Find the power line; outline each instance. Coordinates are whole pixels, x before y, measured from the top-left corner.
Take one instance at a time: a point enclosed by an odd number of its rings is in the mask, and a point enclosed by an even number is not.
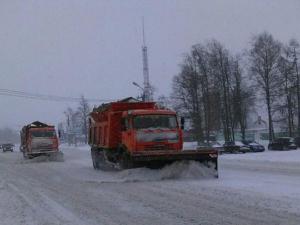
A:
[[[0,88],[0,95],[3,96],[18,97],[28,99],[38,100],[47,101],[66,102],[78,102],[82,99],[79,97],[69,97],[52,95],[40,94],[27,92],[15,90],[5,89]],[[117,101],[114,99],[102,99],[86,98],[87,101],[92,102],[104,102]]]

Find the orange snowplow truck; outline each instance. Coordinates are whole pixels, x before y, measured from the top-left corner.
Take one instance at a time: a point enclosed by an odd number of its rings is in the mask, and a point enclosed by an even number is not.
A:
[[[182,150],[183,144],[182,132],[183,124],[179,125],[176,113],[168,109],[161,109],[153,102],[131,102],[123,100],[124,101],[114,102],[108,104],[104,104],[97,108],[94,108],[89,117],[89,144],[91,147],[91,154],[94,168],[97,169],[101,168],[102,164],[108,161],[116,164],[125,169],[130,168],[144,166],[154,167],[182,160],[191,160],[200,161],[205,163],[216,170],[217,176],[218,162],[218,154],[215,149],[193,150]]]
[[[20,134],[21,138],[21,140],[20,151],[24,153],[23,154],[24,158],[32,158],[36,156],[45,155],[46,155],[50,156],[55,155],[59,152],[58,145],[58,139],[54,126],[52,126],[42,123],[38,121],[36,121],[23,127]]]

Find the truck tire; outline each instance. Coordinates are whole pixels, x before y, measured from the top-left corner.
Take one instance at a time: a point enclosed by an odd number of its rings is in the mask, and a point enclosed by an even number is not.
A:
[[[121,169],[129,169],[134,168],[134,164],[128,153],[124,151],[121,156],[119,161],[119,165]]]
[[[95,161],[96,161],[95,157],[96,159],[96,150],[92,148],[91,151],[91,155],[93,166],[94,169],[98,169]]]
[[[93,164],[94,169],[99,170],[107,171],[111,171],[116,169],[116,165],[108,160],[107,159],[105,155],[105,153],[103,149],[99,148],[100,149],[95,149],[91,150],[91,152]]]
[[[104,154],[103,150],[95,149],[91,149],[91,153],[93,165],[93,168],[97,170],[102,169],[102,167],[105,168],[105,163]]]
[[[24,159],[32,159],[35,157],[32,155],[28,155],[27,153],[23,152],[23,155]]]

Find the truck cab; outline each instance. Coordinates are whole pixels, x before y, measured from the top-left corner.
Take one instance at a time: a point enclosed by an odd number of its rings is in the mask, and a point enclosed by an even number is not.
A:
[[[58,146],[59,148],[58,138],[56,134],[55,127],[42,123],[38,121],[36,121],[32,123],[23,127],[21,131],[21,143],[20,150],[22,151],[25,158],[32,158],[35,156],[56,153],[59,151]]]
[[[29,130],[28,141],[31,153],[37,152],[41,152],[57,150],[58,148],[58,139],[54,127],[49,127],[44,128],[32,128]]]
[[[127,150],[131,152],[154,151],[180,151],[182,148],[182,139],[181,130],[178,123],[177,117],[175,113],[169,110],[130,110],[128,111],[124,111],[122,115],[122,144]]]

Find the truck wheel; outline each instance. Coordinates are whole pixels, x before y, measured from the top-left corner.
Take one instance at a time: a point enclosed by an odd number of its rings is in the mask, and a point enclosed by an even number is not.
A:
[[[99,170],[97,169],[101,169],[101,167],[105,162],[104,163],[104,158],[103,151],[101,150],[96,149],[92,149],[91,152],[92,160],[94,169]]]
[[[134,167],[133,162],[129,155],[127,154],[129,153],[123,152],[119,161],[119,165],[121,169],[129,169]]]
[[[23,153],[23,157],[24,159],[28,159],[28,157],[25,153],[24,151]]]
[[[96,163],[96,150],[95,149],[91,149],[91,154],[93,166],[94,169],[98,169]]]
[[[99,168],[100,170],[100,163],[101,165],[100,158],[101,156],[100,155],[101,153],[96,150],[95,153],[95,157],[94,168],[98,170]]]

